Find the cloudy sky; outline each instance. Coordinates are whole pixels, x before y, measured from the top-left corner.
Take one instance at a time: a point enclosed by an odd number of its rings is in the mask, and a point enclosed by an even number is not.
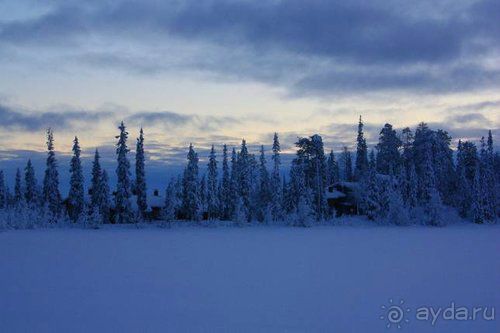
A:
[[[133,140],[141,125],[145,129],[151,173],[158,175],[182,162],[188,142],[193,142],[203,155],[210,144],[236,144],[243,138],[255,145],[269,144],[274,131],[279,131],[285,148],[290,152],[297,135],[323,134],[327,148],[338,150],[342,145],[354,145],[356,121],[363,114],[370,144],[377,140],[377,132],[386,121],[400,128],[424,121],[449,131],[454,138],[476,139],[490,129],[500,141],[500,2],[496,0],[396,0],[346,1],[328,0],[254,1],[146,0],[138,1],[0,0],[0,161],[7,170],[31,157],[37,160],[44,148],[44,128],[54,128],[63,169],[73,135],[78,135],[87,155],[99,146],[112,167],[114,137],[119,120],[125,120]]]

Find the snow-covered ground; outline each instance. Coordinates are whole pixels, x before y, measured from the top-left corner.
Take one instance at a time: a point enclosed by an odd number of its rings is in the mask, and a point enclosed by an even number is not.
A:
[[[500,332],[500,320],[448,321],[438,318],[433,327],[430,321],[416,320],[417,307],[447,308],[454,302],[456,307],[494,307],[500,312],[500,226],[453,225],[442,228],[418,227],[365,226],[325,226],[309,228],[278,227],[208,228],[198,227],[150,228],[142,229],[111,227],[100,230],[65,229],[10,231],[0,233],[0,332],[202,332],[206,331],[255,332]],[[390,301],[404,309],[409,308],[399,331],[394,323],[388,330],[385,310],[381,306],[391,306]]]

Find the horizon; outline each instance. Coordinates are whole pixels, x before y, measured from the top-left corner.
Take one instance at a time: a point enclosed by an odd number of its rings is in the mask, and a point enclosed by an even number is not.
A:
[[[181,176],[186,164],[189,145],[192,143],[200,162],[200,175],[205,175],[211,145],[198,147],[194,141],[183,147],[172,147],[175,153],[158,150],[156,144],[148,142],[146,130],[145,135],[145,163],[147,178],[148,191],[158,190],[162,191],[166,189],[168,183],[173,177]],[[23,172],[29,158],[32,162],[38,179],[41,182],[47,156],[47,149],[38,151],[30,150],[25,150],[21,156],[12,157],[7,159],[3,157],[0,169],[4,172],[5,181],[8,186],[13,188],[16,169],[19,168]],[[79,138],[82,154],[82,164],[84,172],[85,185],[89,186],[91,169],[95,149],[99,150],[102,168],[107,170],[110,179],[110,185],[114,186],[116,182],[116,155],[115,146],[116,142],[111,142],[108,146],[90,147],[83,146]],[[58,147],[57,133],[55,133],[55,150],[60,179],[60,188],[63,194],[69,190],[69,164],[72,154],[71,148],[67,151],[61,151]],[[338,162],[343,146],[348,147],[354,159],[356,155],[355,150],[357,123],[352,125],[352,142],[339,146],[330,141],[332,136],[319,133],[312,133],[302,136],[307,137],[316,134],[322,136],[325,147],[325,155],[333,151]],[[282,149],[281,154],[283,163],[282,173],[285,178],[289,170],[290,164],[296,153],[296,144],[298,137],[285,136],[284,141],[278,132]],[[381,128],[377,130],[374,126],[364,123],[364,132],[368,149],[376,151],[376,145],[378,141],[378,134]],[[265,147],[267,161],[270,162],[273,132],[271,133],[269,142],[265,144],[259,144],[247,141],[248,152],[257,156],[261,145]],[[223,142],[214,144],[218,163],[220,168],[222,149],[223,145],[227,144],[229,153],[233,147],[238,151],[242,141],[229,143]],[[133,164],[135,157],[135,138],[127,126],[129,135],[127,145],[130,150],[128,157],[131,164],[131,171],[133,180]],[[477,146],[480,139],[460,138],[453,138],[450,146],[455,154],[457,140],[470,141]],[[498,149],[498,143],[492,130],[494,148]],[[399,137],[403,128],[395,128]],[[435,128],[430,124],[429,129],[437,130],[442,128]],[[41,145],[45,145],[44,138],[40,139]],[[417,125],[409,128],[414,132]],[[486,138],[489,130],[481,136]],[[5,154],[4,150],[0,154]]]

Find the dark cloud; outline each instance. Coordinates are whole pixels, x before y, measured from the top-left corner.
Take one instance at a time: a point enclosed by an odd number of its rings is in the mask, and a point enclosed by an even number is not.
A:
[[[138,112],[130,116],[126,117],[126,121],[137,124],[154,124],[154,125],[170,129],[175,127],[188,125],[200,131],[213,131],[219,129],[223,126],[231,125],[239,123],[238,119],[232,117],[216,116],[203,116],[188,114],[183,114],[167,111],[162,111],[154,112],[147,111],[143,112]]]
[[[454,115],[447,117],[444,123],[449,126],[458,127],[466,127],[481,126],[482,128],[486,128],[490,127],[494,124],[481,113],[468,113],[466,114],[460,114]]]
[[[154,112],[149,112],[140,112],[127,117],[127,120],[133,122],[137,123],[152,124],[160,124],[169,126],[173,126],[184,125],[192,121],[194,116],[190,115],[184,115],[173,112],[168,111]]]
[[[35,44],[41,47],[64,47],[71,43],[79,43],[87,37],[105,36],[143,50],[145,54],[139,56],[101,50],[76,57],[94,66],[118,68],[149,75],[177,66],[186,66],[245,79],[257,80],[289,87],[294,95],[324,95],[357,91],[372,91],[393,89],[432,92],[464,91],[476,88],[499,86],[500,73],[481,64],[480,56],[498,56],[500,36],[498,20],[499,4],[494,0],[466,1],[362,1],[300,0],[259,2],[219,0],[199,1],[185,0],[181,1],[117,1],[62,2],[48,13],[36,18],[0,24],[0,43],[17,45]],[[196,55],[186,58],[184,64],[162,63],[160,54],[172,51],[175,55],[175,47],[169,49],[173,37],[189,43],[208,43],[218,48],[213,55],[203,45],[191,49]],[[148,56],[149,51],[160,53],[153,57]],[[153,48],[158,45],[164,46],[160,51]]]
[[[458,112],[465,111],[487,111],[494,110],[500,108],[500,100],[494,100],[490,101],[486,101],[475,103],[471,103],[463,105],[448,108],[448,111],[453,111],[451,112],[460,111]]]
[[[233,43],[244,41],[259,49],[280,47],[294,53],[343,58],[360,62],[390,62],[437,61],[454,58],[458,55],[467,27],[457,18],[434,19],[425,16],[415,20],[396,13],[402,8],[385,6],[380,2],[354,2],[317,0],[307,1],[293,0],[295,1],[278,1],[259,3],[244,1],[210,1],[201,4],[197,1],[187,1],[171,21],[166,23],[169,30],[186,37],[212,38],[219,42]]]
[[[126,114],[124,110],[112,110],[114,111],[102,110],[93,111],[85,110],[63,109],[60,111],[41,111],[37,112],[22,110],[18,110],[4,104],[0,104],[0,127],[22,130],[39,130],[51,127],[55,129],[64,131],[69,130],[73,130],[77,126],[80,128],[87,128],[83,125],[89,125],[96,122],[105,120],[110,121],[123,120],[128,124],[151,127],[156,126],[169,129],[177,128],[187,126],[195,128],[199,131],[214,131],[229,124],[233,125],[241,122],[237,119],[232,117],[222,116],[203,116],[187,114],[182,114],[170,111],[149,111],[135,112]]]
[[[45,129],[49,127],[60,129],[68,129],[73,128],[76,123],[81,122],[94,122],[110,116],[110,112],[102,112],[96,113],[83,110],[77,111],[73,110],[57,112],[31,112],[19,111],[5,105],[0,104],[0,127],[7,128],[11,128],[25,130],[38,130]]]

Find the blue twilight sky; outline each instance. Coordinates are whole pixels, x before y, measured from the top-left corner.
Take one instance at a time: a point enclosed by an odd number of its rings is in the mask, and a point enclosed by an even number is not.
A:
[[[498,142],[500,118],[500,2],[496,0],[398,0],[346,1],[328,0],[254,1],[146,0],[138,1],[0,0],[0,165],[12,179],[14,167],[24,165],[29,156],[41,166],[38,175],[41,180],[44,145],[44,128],[54,127],[64,183],[72,137],[78,135],[85,153],[87,171],[93,149],[99,147],[109,168],[113,168],[113,145],[118,123],[123,119],[129,127],[132,147],[141,125],[145,128],[151,182],[163,185],[168,177],[184,160],[187,145],[193,141],[203,159],[211,143],[235,145],[244,137],[254,148],[261,144],[269,145],[274,131],[280,133],[285,152],[292,152],[296,136],[321,133],[327,149],[339,150],[341,146],[354,144],[356,122],[359,115],[363,115],[370,145],[377,139],[377,132],[386,121],[398,128],[415,125],[422,120],[449,131],[454,138],[476,139],[491,129]]]

